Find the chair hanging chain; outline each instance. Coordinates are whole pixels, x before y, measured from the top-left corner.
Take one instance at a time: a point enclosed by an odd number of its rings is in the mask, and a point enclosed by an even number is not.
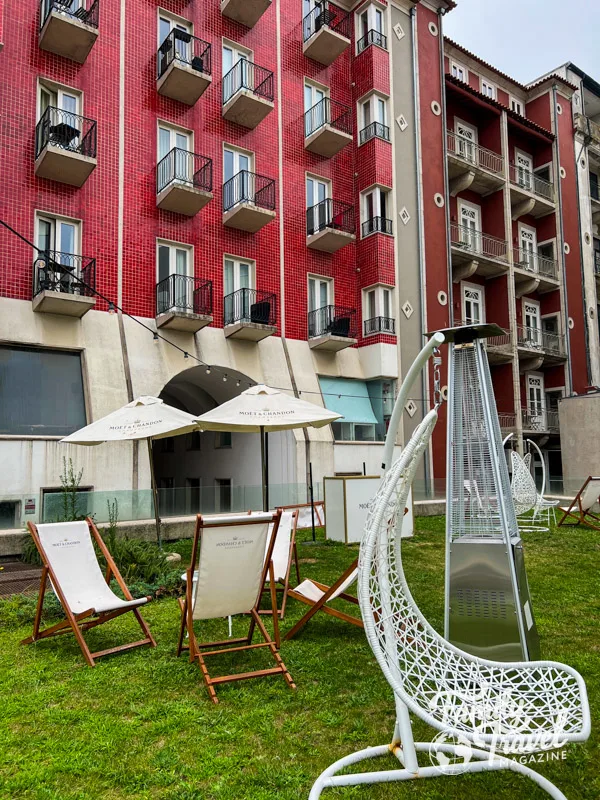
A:
[[[435,348],[433,351],[433,381],[434,385],[433,389],[435,410],[438,410],[443,402],[443,398],[441,390],[441,380],[440,367],[442,363],[442,357],[439,349]]]

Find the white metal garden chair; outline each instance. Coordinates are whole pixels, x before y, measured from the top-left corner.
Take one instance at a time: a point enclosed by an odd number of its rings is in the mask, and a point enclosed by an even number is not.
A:
[[[438,413],[433,409],[419,425],[399,459],[392,465],[375,497],[367,522],[360,552],[358,585],[360,605],[368,641],[395,696],[397,719],[391,744],[371,747],[336,761],[319,776],[312,789],[308,800],[318,800],[324,788],[399,781],[469,772],[508,770],[528,776],[556,800],[567,799],[549,780],[508,756],[538,751],[548,745],[587,740],[590,730],[590,716],[584,680],[574,669],[556,662],[500,663],[477,658],[451,645],[429,625],[413,599],[404,576],[401,555],[401,536],[395,524],[405,505],[419,459],[428,446]],[[393,754],[401,766],[378,772],[336,774],[341,770],[371,758]],[[434,742],[420,743],[413,741],[409,711],[439,732]],[[417,753],[428,751],[439,758],[426,767],[418,764]],[[440,755],[451,763],[441,766]],[[463,755],[462,763],[451,761]]]

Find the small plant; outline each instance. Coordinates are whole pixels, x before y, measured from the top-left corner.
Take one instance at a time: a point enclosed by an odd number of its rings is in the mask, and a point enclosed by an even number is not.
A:
[[[63,470],[60,476],[62,500],[62,517],[56,521],[63,522],[81,520],[85,519],[86,514],[80,514],[80,497],[78,497],[79,487],[81,483],[83,472],[83,468],[76,474],[71,457],[68,460],[63,456]]]

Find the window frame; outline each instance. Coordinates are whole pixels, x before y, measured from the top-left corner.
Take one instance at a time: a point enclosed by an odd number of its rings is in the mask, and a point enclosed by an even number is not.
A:
[[[374,30],[383,36],[387,36],[386,31],[386,7],[376,2],[370,2],[363,5],[355,11],[355,23],[354,27],[355,33],[355,54],[358,55],[368,48],[366,47],[359,51],[359,42],[367,35],[370,30]],[[378,32],[375,22],[376,14],[377,10],[381,13],[382,29]],[[367,32],[365,35],[362,31],[361,21],[362,17],[366,12],[367,16]],[[373,41],[374,46],[380,46]]]
[[[70,254],[75,256],[82,257],[83,227],[83,220],[69,217],[63,215],[36,209],[34,213],[34,242],[38,247],[39,239],[39,224],[40,220],[51,221],[54,226],[54,246],[51,251],[58,252],[67,252],[60,250],[56,250],[56,223],[61,221],[75,225],[76,241],[75,252]],[[34,252],[34,259],[38,252],[37,248]]]
[[[488,99],[497,100],[497,89],[496,85],[492,83],[488,78],[481,77],[480,82],[480,93],[484,95]],[[491,90],[491,94],[487,90]]]
[[[460,281],[461,291],[461,310],[462,322],[464,325],[471,324],[485,324],[486,318],[486,294],[484,285],[472,283],[467,281]],[[467,322],[466,303],[468,299],[465,295],[465,291],[477,291],[480,295],[480,302],[481,318],[478,323],[471,322]]]
[[[318,310],[328,306],[335,305],[335,283],[334,278],[330,277],[311,273],[307,273],[307,313]],[[319,305],[314,308],[310,308],[310,285],[311,281],[323,282],[327,284],[327,302],[325,306]],[[315,300],[317,296],[317,292],[315,290]]]
[[[157,10],[157,50],[167,38],[160,39],[160,27],[161,17],[169,21],[171,27],[168,36],[174,28],[179,25],[181,30],[184,30],[191,35],[194,36],[194,26],[193,22],[158,5]]]
[[[512,95],[509,95],[509,106],[512,112],[516,113],[524,118],[524,107],[525,105],[523,101],[519,99]]]
[[[381,283],[377,283],[362,289],[362,316],[363,322],[372,319],[380,318],[395,319],[394,300],[394,287],[390,285]],[[375,313],[372,317],[369,307],[368,296],[372,291],[375,295],[374,308]],[[389,298],[389,314],[384,313],[385,309],[384,296],[387,294]],[[363,337],[380,335],[380,332],[374,332],[365,335],[363,330]]]
[[[389,216],[392,200],[392,192],[391,188],[376,184],[360,192],[360,212],[361,240],[377,233],[382,233],[385,235],[394,235],[389,234],[384,231],[375,230],[363,235],[362,230],[362,225],[372,219],[379,218],[391,221],[391,216]],[[373,217],[367,217],[367,197],[374,194],[373,205]],[[385,205],[386,215],[381,214],[382,204],[382,194],[385,198]]]
[[[176,269],[176,250],[185,250],[188,254],[186,262],[186,277],[194,277],[195,273],[194,264],[194,246],[187,243],[177,242],[158,237],[156,239],[156,283],[158,284],[161,280],[159,272],[159,247],[166,246],[170,247],[169,266],[169,276],[179,274],[175,271],[171,271],[173,264]]]
[[[40,121],[42,104],[41,102],[42,90],[59,94],[66,93],[77,97],[77,109],[74,115],[84,117],[84,92],[80,89],[71,87],[66,85],[44,77],[38,77],[36,84],[36,123]],[[57,96],[57,103],[59,102]]]
[[[223,298],[238,291],[242,288],[248,288],[254,291],[256,290],[256,261],[251,259],[240,256],[228,254],[223,254],[222,271],[223,290],[222,294]],[[232,292],[225,292],[225,270],[227,261],[233,262],[233,287]],[[248,273],[250,287],[243,287],[240,285],[240,266],[243,264],[248,265],[249,269]]]
[[[173,141],[174,136],[180,135],[184,135],[188,137],[188,152],[194,153],[194,131],[172,123],[162,119],[157,119],[156,133],[157,137],[156,151],[157,155],[157,163],[168,154],[168,153],[161,157],[160,154],[160,129],[169,130],[171,141]],[[175,144],[170,147],[169,152],[178,145]]]
[[[463,65],[459,62],[453,59],[449,59],[449,65],[450,75],[460,81],[467,84],[469,83],[469,71],[467,67]],[[454,76],[454,71],[456,68],[456,71],[462,70],[464,77],[460,78],[458,74]]]

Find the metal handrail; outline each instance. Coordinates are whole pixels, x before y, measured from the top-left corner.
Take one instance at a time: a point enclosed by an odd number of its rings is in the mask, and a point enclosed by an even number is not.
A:
[[[390,142],[390,131],[389,127],[379,122],[372,122],[359,132],[359,144],[361,145],[373,138],[379,138]]]
[[[35,158],[37,159],[46,146],[51,146],[92,158],[96,158],[96,121],[50,106],[44,112],[36,126],[35,137]]]
[[[355,231],[355,225],[354,210],[353,206],[347,203],[329,198],[322,201],[307,209],[306,213],[307,229],[307,235],[312,235],[327,228],[331,228],[353,234]]]
[[[365,36],[361,37],[358,41],[357,46],[358,55],[371,45],[375,45],[387,50],[387,37],[382,33],[373,29],[370,29]]]
[[[72,18],[91,27],[98,28],[99,22],[99,0],[95,0],[88,9],[78,3],[78,0],[41,0],[40,7],[40,29],[42,28],[50,14],[54,11]]]
[[[305,42],[325,27],[327,27],[348,39],[351,39],[351,24],[350,15],[343,11],[337,6],[327,0],[321,0],[303,19],[303,41]]]
[[[498,412],[499,423],[501,430],[505,431],[516,426],[516,413],[510,413]]]
[[[540,177],[533,172],[517,165],[512,161],[509,166],[509,173],[511,183],[542,198],[553,202],[554,198],[554,187],[552,183]]]
[[[183,313],[192,313],[200,315],[212,315],[213,309],[213,299],[212,280],[200,280],[193,277],[179,274],[171,274],[156,284],[156,316],[171,311]]]
[[[356,310],[349,308],[332,305],[328,305],[308,312],[308,337],[312,338],[329,334],[352,339],[357,337],[356,322]]]
[[[551,279],[558,280],[558,261],[520,248],[515,247],[513,250],[513,259],[515,267],[534,273],[539,274]]]
[[[393,225],[392,220],[383,217],[377,216],[364,221],[361,226],[361,234],[363,238],[377,232],[392,235],[393,231]]]
[[[557,411],[548,411],[545,407],[541,407],[538,411],[522,410],[522,422],[524,430],[533,431],[555,431],[559,430],[559,415]]]
[[[175,147],[164,157],[158,162],[156,170],[157,184],[157,193],[159,193],[172,182],[185,183],[196,189],[212,192],[213,164],[210,158]]]
[[[158,79],[164,74],[173,61],[180,62],[200,73],[210,75],[212,71],[212,49],[210,44],[194,36],[186,31],[174,28],[165,38],[159,47],[157,53],[157,67]]]
[[[273,72],[244,59],[240,59],[222,79],[222,101],[224,106],[236,93],[242,90],[247,90],[260,97],[271,102],[274,100],[274,79]]]
[[[534,328],[527,326],[519,325],[517,328],[517,342],[519,346],[529,349],[540,350],[552,355],[566,356],[566,341],[564,335],[545,331],[540,328]]]
[[[37,255],[34,261],[33,274],[33,296],[44,290],[52,291],[81,296],[94,296],[96,285],[96,259],[69,253],[54,251],[45,251]]]
[[[275,180],[245,170],[241,170],[223,185],[223,208],[225,212],[242,202],[250,203],[258,207],[271,210],[275,210]]]
[[[395,319],[392,317],[387,317],[380,316],[369,319],[363,321],[364,332],[364,336],[380,333],[395,335]]]
[[[472,253],[475,255],[485,256],[503,262],[508,263],[508,245],[507,241],[472,229],[466,226],[460,225],[456,223],[451,223],[451,242],[452,246]]]
[[[273,293],[247,288],[242,288],[224,296],[223,317],[225,326],[241,322],[275,326],[277,315],[277,296]]]
[[[326,124],[349,135],[352,135],[352,117],[350,108],[327,97],[325,97],[309,109],[304,114],[304,121],[305,137],[309,136],[318,130]]]
[[[451,130],[447,130],[447,145],[449,153],[457,156],[468,163],[498,174],[504,173],[504,160],[503,156],[478,144],[467,138]]]

